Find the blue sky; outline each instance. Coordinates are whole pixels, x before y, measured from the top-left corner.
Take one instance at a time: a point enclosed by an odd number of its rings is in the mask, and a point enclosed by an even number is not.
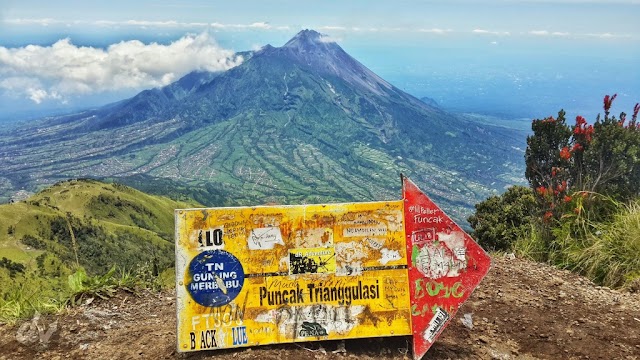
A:
[[[257,1],[129,1],[113,0],[108,2],[8,0],[0,3],[0,109],[0,118],[45,113],[52,109],[68,109],[114,101],[146,88],[164,85],[193,70],[223,70],[242,62],[232,52],[258,48],[267,43],[279,47],[302,28],[313,28],[334,38],[345,50],[386,79],[414,95],[434,98],[445,107],[461,111],[475,111],[507,116],[544,117],[564,107],[591,117],[599,109],[602,96],[607,93],[619,92],[617,109],[629,111],[640,98],[640,27],[638,19],[640,0],[601,1],[595,0],[504,0],[482,1],[460,0],[438,1],[323,1],[307,2],[287,0]]]

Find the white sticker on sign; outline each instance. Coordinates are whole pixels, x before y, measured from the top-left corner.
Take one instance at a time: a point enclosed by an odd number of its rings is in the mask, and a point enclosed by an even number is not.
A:
[[[448,313],[441,308],[437,308],[437,309],[432,319],[430,320],[428,328],[424,331],[424,339],[431,343],[433,343],[436,337],[444,327],[450,317]]]
[[[388,232],[388,228],[385,226],[374,226],[370,227],[365,227],[343,228],[343,237],[355,237],[376,236],[386,236]]]
[[[250,250],[266,250],[273,249],[276,244],[284,245],[281,233],[279,228],[275,227],[268,227],[266,228],[257,228],[252,230],[248,240],[248,246]]]
[[[379,260],[379,261],[382,265],[386,265],[388,262],[398,260],[402,258],[398,250],[389,250],[385,248],[384,247],[381,251],[382,256]]]

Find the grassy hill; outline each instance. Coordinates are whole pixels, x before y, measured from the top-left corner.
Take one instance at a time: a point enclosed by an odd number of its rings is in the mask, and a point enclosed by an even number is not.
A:
[[[141,263],[148,262],[161,269],[171,266],[173,259],[173,209],[197,206],[199,204],[174,201],[163,197],[149,195],[121,184],[108,184],[93,180],[71,180],[58,183],[34,195],[25,201],[0,205],[0,255],[13,263],[22,264],[28,269],[53,273],[44,275],[59,275],[65,269],[72,269],[79,265],[91,273],[103,273],[114,265],[124,268],[131,268]],[[44,265],[50,265],[53,269],[46,270]]]

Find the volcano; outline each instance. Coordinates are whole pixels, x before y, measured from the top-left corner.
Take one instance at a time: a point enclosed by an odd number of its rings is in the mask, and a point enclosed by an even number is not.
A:
[[[451,214],[459,220],[468,215],[473,204],[515,182],[522,181],[523,134],[511,130],[470,121],[419,100],[387,82],[348,54],[329,37],[312,30],[303,30],[281,47],[265,46],[257,51],[236,54],[244,61],[239,65],[222,73],[194,72],[165,87],[143,91],[132,98],[94,110],[40,120],[0,135],[0,181],[4,186],[0,195],[6,200],[19,189],[33,190],[62,179],[87,177],[113,179],[150,191],[178,197],[189,196],[207,205],[244,205],[271,202],[281,203],[355,201],[397,199],[400,193],[399,172],[409,175]]]

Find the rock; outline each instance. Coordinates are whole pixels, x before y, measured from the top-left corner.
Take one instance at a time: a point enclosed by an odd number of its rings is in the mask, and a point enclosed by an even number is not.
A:
[[[558,277],[554,276],[552,276],[551,279],[551,284],[554,286],[559,286],[564,284],[565,282],[564,280]]]
[[[473,325],[472,314],[470,313],[465,313],[461,319],[462,324],[466,327],[471,330],[473,329]]]

